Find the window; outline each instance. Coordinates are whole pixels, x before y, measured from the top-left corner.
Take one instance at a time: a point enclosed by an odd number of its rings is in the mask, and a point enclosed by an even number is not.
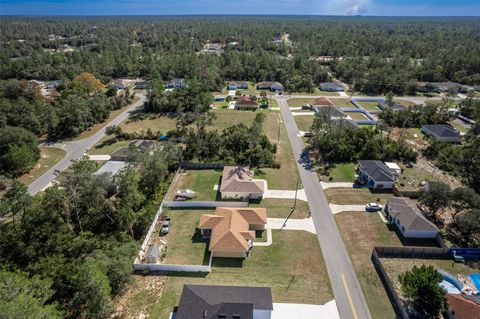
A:
[[[226,314],[220,314],[219,313],[218,318],[226,318]]]
[[[238,314],[233,314],[232,318],[233,316],[233,319],[240,319],[240,315]]]

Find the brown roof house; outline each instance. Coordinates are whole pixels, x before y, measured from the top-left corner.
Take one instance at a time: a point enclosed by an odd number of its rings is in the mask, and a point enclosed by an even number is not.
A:
[[[200,216],[199,228],[203,237],[210,239],[209,246],[209,250],[213,257],[243,258],[248,257],[250,251],[253,246],[253,242],[255,239],[255,230],[264,230],[267,222],[267,213],[265,208],[235,208],[217,207],[215,214],[204,214]]]
[[[387,202],[385,209],[388,215],[388,220],[391,224],[395,225],[405,238],[436,238],[439,230],[435,225],[425,218],[419,208],[407,197],[390,197]]]
[[[334,106],[334,105],[330,99],[325,97],[319,97],[312,101],[311,105],[315,108],[316,107],[325,107]]]
[[[246,96],[242,96],[238,98],[235,103],[235,109],[239,110],[242,109],[258,109],[259,107],[258,103],[251,98],[251,97]]]
[[[225,166],[223,172],[220,188],[221,196],[223,198],[254,199],[258,199],[262,198],[264,193],[267,189],[267,181],[254,179],[253,180],[254,172],[245,167],[239,166]]]
[[[453,294],[450,293],[446,295],[449,305],[449,312],[452,319],[480,319],[480,296],[473,295]]]

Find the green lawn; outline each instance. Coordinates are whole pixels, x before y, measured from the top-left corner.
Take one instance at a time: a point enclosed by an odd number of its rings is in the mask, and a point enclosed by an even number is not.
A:
[[[294,203],[294,199],[264,199],[259,203],[250,203],[250,207],[260,207],[267,208],[267,214],[269,218],[286,218],[291,212]],[[309,214],[309,208],[307,203],[303,201],[297,200],[295,212],[291,216],[290,218],[299,219],[308,218]]]
[[[412,103],[414,102],[398,99],[394,99],[394,101],[400,104],[408,107],[409,106],[415,106],[416,104],[417,103]]]
[[[315,88],[313,93],[301,92],[292,92],[291,96],[292,95],[304,95],[321,96],[337,96],[341,95],[337,92],[334,92],[322,91],[318,88]],[[288,95],[288,93],[284,92],[285,95]]]
[[[190,189],[196,192],[197,196],[196,195],[195,200],[205,201],[216,200],[218,192],[213,189],[215,185],[219,185],[221,180],[223,170],[187,170],[182,173],[177,183],[174,187],[173,191],[170,195],[173,197],[175,196],[175,192],[180,189]]]
[[[335,106],[343,108],[353,108],[354,106],[350,101],[349,99],[335,98],[336,99],[331,99],[331,100]]]
[[[129,119],[121,124],[120,126],[123,130],[123,131],[131,133],[131,132],[146,131],[150,129],[155,132],[160,130],[162,133],[166,133],[167,131],[175,129],[176,121],[174,117],[163,115],[139,114],[138,119]]]
[[[135,292],[131,299],[136,304],[127,303],[127,307],[134,306],[140,309],[148,309],[149,317],[153,318],[166,319],[171,311],[178,303],[181,293],[184,284],[259,286],[272,287],[273,302],[283,302],[317,304],[323,304],[334,299],[316,235],[301,231],[277,231],[273,230],[273,246],[265,247],[253,247],[252,256],[244,260],[240,259],[217,258],[213,259],[212,272],[207,274],[197,274],[175,273],[165,277],[165,285],[160,295],[148,300],[139,299]]]
[[[297,125],[298,129],[305,132],[309,132],[313,123],[314,119],[314,116],[312,115],[303,115],[301,116],[295,116],[294,119]]]
[[[311,104],[313,100],[313,98],[291,98],[293,99],[289,99],[287,102],[290,107],[300,107],[307,104]]]
[[[165,260],[161,263],[168,264],[208,265],[209,260],[208,243],[201,241],[193,241],[192,237],[199,222],[202,213],[214,214],[215,210],[195,210],[172,209],[164,211],[164,216],[170,217],[172,221],[172,225],[169,234],[159,238],[167,242],[167,250]],[[158,236],[158,230],[152,237]]]
[[[131,142],[130,140],[126,140],[116,141],[116,139],[110,136],[104,136],[96,145],[89,149],[87,153],[90,155],[109,155],[111,154],[118,149],[123,147],[127,147]]]
[[[334,204],[345,205],[361,205],[366,204],[370,202],[378,202],[383,205],[385,204],[388,198],[394,196],[393,193],[372,193],[369,189],[365,188],[332,188],[324,190],[329,202]]]
[[[64,150],[58,148],[48,147],[39,147],[40,151],[40,158],[30,171],[26,173],[19,177],[20,181],[25,184],[28,185],[51,168],[54,165],[63,158],[66,154]]]
[[[363,113],[359,112],[345,112],[345,115],[349,116],[354,120],[368,120],[368,116],[367,118]]]
[[[450,124],[456,129],[460,132],[465,133],[469,132],[468,131],[468,129],[464,126],[454,121],[450,121],[449,124]]]
[[[421,187],[420,183],[423,181],[440,181],[434,175],[423,169],[416,167],[405,167],[402,174],[399,177],[396,184],[400,191],[405,190],[403,191],[412,190],[416,190]]]
[[[339,230],[348,251],[359,281],[372,315],[373,319],[392,319],[397,318],[381,281],[370,259],[372,251],[374,246],[400,246],[402,245],[395,232],[389,230],[376,213],[356,212],[347,212],[334,215]]]
[[[326,174],[321,176],[322,181],[329,182],[352,182],[353,185],[355,177],[355,163],[339,163],[337,164],[333,164],[331,167],[327,168]]]
[[[268,99],[269,101],[269,107],[274,108],[279,108],[279,106],[276,100],[274,99]]]
[[[361,101],[357,101],[357,103],[365,109],[370,110],[379,110],[378,106],[378,102],[371,102]]]

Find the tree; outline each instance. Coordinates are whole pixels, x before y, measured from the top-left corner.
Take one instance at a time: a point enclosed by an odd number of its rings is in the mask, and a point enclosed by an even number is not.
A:
[[[57,303],[49,303],[54,294],[51,281],[42,279],[38,276],[29,277],[28,273],[19,271],[11,272],[4,269],[0,269],[0,318],[4,319],[13,318],[38,319],[53,318],[64,318],[65,313],[60,310]]]
[[[472,209],[476,207],[480,207],[480,195],[478,194],[472,189],[468,187],[458,187],[452,191],[451,196],[451,202],[453,209],[454,207],[455,212],[452,217],[455,221],[455,218],[458,214]]]
[[[437,218],[437,214],[440,209],[447,207],[451,199],[451,189],[449,185],[442,182],[429,182],[427,190],[422,193],[419,199],[419,202],[427,207],[434,218]]]
[[[4,217],[10,214],[12,217],[12,221],[14,229],[17,227],[16,222],[16,215],[21,214],[22,220],[25,215],[26,210],[28,209],[31,203],[32,199],[28,192],[27,186],[21,183],[17,180],[14,180],[12,187],[5,193],[3,197],[0,201],[0,216]]]
[[[459,214],[456,218],[456,225],[457,229],[461,232],[462,236],[461,237],[466,245],[470,247],[478,248],[480,245],[480,208],[474,208],[469,211]]]
[[[447,306],[447,302],[445,298],[446,291],[438,284],[443,280],[443,278],[432,265],[423,265],[419,267],[415,266],[411,270],[399,275],[399,280],[402,286],[401,287],[402,292],[412,306],[421,310],[433,318],[435,318],[445,310]]]
[[[37,138],[30,132],[24,128],[16,127],[5,127],[0,129],[0,171],[12,177],[15,177],[31,169],[31,168],[40,157],[40,152],[37,146]]]
[[[80,90],[88,95],[93,95],[102,91],[106,88],[105,87],[93,74],[86,72],[82,72],[74,78],[73,82]]]

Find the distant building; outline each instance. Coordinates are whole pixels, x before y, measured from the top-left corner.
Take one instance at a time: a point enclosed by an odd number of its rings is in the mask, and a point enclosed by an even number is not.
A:
[[[135,89],[147,89],[149,84],[149,82],[147,81],[140,81],[135,83]]]
[[[257,89],[262,90],[266,89],[270,90],[274,92],[279,92],[284,90],[284,89],[283,85],[278,82],[272,81],[263,81],[265,82],[261,82],[257,83]]]
[[[426,135],[433,137],[437,141],[441,142],[454,143],[461,143],[461,137],[459,131],[449,125],[445,124],[434,124],[432,125],[422,125],[422,132]]]
[[[392,189],[394,185],[395,181],[395,176],[391,170],[382,162],[377,160],[359,160],[357,165],[358,179],[361,183],[365,184],[368,188],[377,190],[386,189]]]
[[[382,101],[378,102],[378,108],[381,108],[379,109],[384,110],[389,107],[393,110],[395,111],[406,110],[407,108],[407,107],[399,103],[395,102],[394,103],[392,106],[387,106],[386,101]]]
[[[452,90],[457,93],[467,93],[468,91],[468,87],[458,83],[454,82],[417,82],[417,87],[419,91],[424,92],[446,92],[450,90]]]
[[[260,108],[259,107],[258,103],[248,96],[242,96],[238,98],[235,103],[235,109],[241,110],[248,109],[252,110],[256,109]]]
[[[387,202],[385,209],[389,223],[395,226],[401,233],[404,238],[435,238],[439,232],[439,229],[431,222],[427,220],[415,203],[413,203],[408,197],[390,197]]]
[[[228,90],[249,89],[248,88],[249,84],[247,81],[233,81],[228,84]]]
[[[333,92],[343,92],[344,90],[344,86],[336,82],[322,82],[324,83],[320,83],[320,90],[324,91]]]
[[[168,89],[178,89],[185,88],[186,86],[186,80],[182,78],[175,78],[177,79],[173,79],[167,83],[165,87]]]
[[[140,152],[145,153],[151,150],[155,147],[156,143],[155,141],[149,140],[135,140],[129,144],[129,147],[124,147],[117,150],[111,154],[111,161],[122,162],[127,161],[128,159],[131,155],[132,154],[131,147],[133,147],[137,148]]]
[[[53,81],[46,83],[45,88],[49,90],[57,89],[63,82],[60,80],[57,80]]]
[[[270,319],[273,306],[271,288],[267,287],[216,286],[201,285],[184,285],[179,304],[173,316],[176,319],[217,319],[221,318],[230,319]]]
[[[329,98],[325,97],[319,97],[312,101],[311,105],[313,108],[322,107],[329,107],[334,106],[334,104]]]

